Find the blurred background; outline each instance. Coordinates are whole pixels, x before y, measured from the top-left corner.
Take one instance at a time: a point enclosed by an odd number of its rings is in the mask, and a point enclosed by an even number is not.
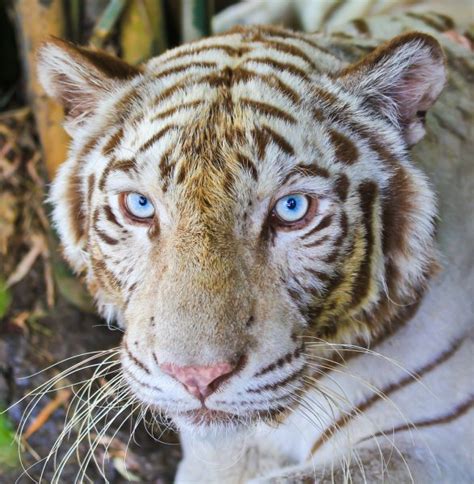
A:
[[[64,419],[74,391],[73,382],[91,377],[87,370],[59,379],[25,419],[22,438],[14,436],[30,398],[10,408],[9,406],[71,364],[66,362],[38,373],[42,369],[73,355],[116,346],[120,340],[120,331],[112,331],[95,315],[93,305],[79,281],[62,262],[56,237],[49,224],[46,197],[49,183],[67,153],[68,138],[61,126],[63,112],[59,106],[46,98],[36,79],[35,68],[35,53],[38,46],[49,34],[105,50],[133,64],[137,64],[170,48],[214,33],[224,31],[237,24],[272,23],[307,31],[325,30],[332,32],[349,24],[353,34],[365,35],[364,20],[367,16],[407,12],[416,18],[419,13],[433,10],[445,15],[445,30],[455,29],[451,19],[463,28],[464,40],[468,45],[473,42],[474,0],[254,0],[0,0],[0,411],[8,409],[0,414],[0,483],[12,483],[23,473],[18,453],[24,466],[28,468],[47,454],[64,425]],[[173,432],[163,428],[151,430],[141,425],[136,429],[134,442],[129,442],[133,419],[116,434],[113,426],[93,456],[103,468],[108,482],[171,482],[180,456],[179,442]],[[75,455],[69,461],[63,473],[61,482],[73,482],[79,465]],[[92,466],[88,473],[92,482],[105,482]],[[39,481],[42,465],[29,469],[33,481]],[[50,482],[51,470],[46,469],[42,482]],[[86,441],[78,452],[88,451]],[[32,482],[24,476],[17,482]]]

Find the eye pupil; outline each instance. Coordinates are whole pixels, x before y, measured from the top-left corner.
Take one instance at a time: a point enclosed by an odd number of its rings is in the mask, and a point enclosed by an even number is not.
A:
[[[286,203],[288,209],[293,210],[295,209],[297,205],[297,201],[293,198],[289,198]]]
[[[147,205],[148,201],[146,197],[142,196],[140,196],[139,199],[139,205],[143,206]]]

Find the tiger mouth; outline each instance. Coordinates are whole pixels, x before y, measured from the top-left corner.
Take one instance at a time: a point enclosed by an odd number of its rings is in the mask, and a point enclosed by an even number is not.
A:
[[[224,411],[218,410],[213,410],[206,407],[201,407],[201,408],[194,410],[187,411],[180,414],[190,420],[192,424],[197,425],[207,425],[216,424],[231,423],[235,424],[242,421],[243,416]]]
[[[241,414],[237,414],[221,410],[216,410],[210,409],[205,406],[195,410],[191,410],[179,413],[177,416],[187,418],[192,425],[199,426],[207,426],[219,424],[232,425],[236,426],[245,424],[246,425],[259,421],[270,421],[275,419],[289,409],[285,406],[281,406],[264,410],[251,410]]]

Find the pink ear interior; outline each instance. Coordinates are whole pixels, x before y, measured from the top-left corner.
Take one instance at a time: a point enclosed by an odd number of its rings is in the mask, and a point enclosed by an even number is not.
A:
[[[384,114],[402,130],[408,145],[413,145],[424,136],[424,119],[427,111],[434,103],[444,87],[446,76],[443,53],[439,44],[434,38],[428,35],[416,32],[402,35],[383,45],[354,65],[350,66],[339,73],[338,79],[349,89],[365,97],[373,106]]]
[[[94,111],[103,94],[109,90],[119,81],[125,81],[131,79],[139,74],[140,70],[106,53],[76,46],[68,42],[58,39],[51,39],[43,44],[38,53],[38,70],[39,78],[48,94],[56,99],[65,107],[69,120],[75,120],[79,121]]]

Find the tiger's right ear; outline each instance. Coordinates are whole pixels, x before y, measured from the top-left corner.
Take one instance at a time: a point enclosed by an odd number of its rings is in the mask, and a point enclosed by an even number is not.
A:
[[[74,126],[83,124],[88,117],[93,114],[98,104],[105,94],[112,92],[124,82],[131,79],[140,74],[140,69],[104,52],[76,46],[69,42],[57,38],[53,38],[43,43],[38,52],[38,77],[47,94],[59,101],[64,106],[67,117],[67,125],[70,130]]]

